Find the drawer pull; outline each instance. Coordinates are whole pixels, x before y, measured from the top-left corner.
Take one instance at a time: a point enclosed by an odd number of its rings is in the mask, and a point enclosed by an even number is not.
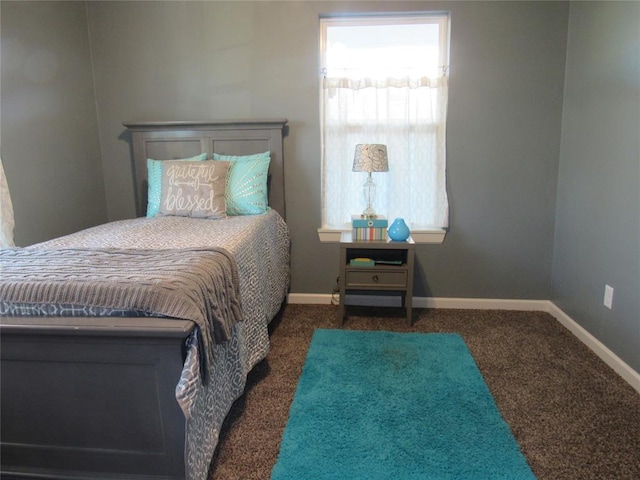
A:
[[[372,278],[372,281],[376,283],[378,283],[379,279],[378,275],[374,275]]]

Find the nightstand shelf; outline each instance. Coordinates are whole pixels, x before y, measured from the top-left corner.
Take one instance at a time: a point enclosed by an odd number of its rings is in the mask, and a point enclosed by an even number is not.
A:
[[[408,324],[412,325],[412,303],[415,245],[414,241],[410,238],[405,242],[390,241],[353,241],[351,232],[344,232],[341,237],[340,246],[340,297],[339,316],[341,324],[345,322],[347,311],[345,301],[347,293],[362,292],[377,294],[389,293],[401,295],[402,305],[406,310],[406,317]],[[349,264],[353,258],[369,258],[375,261],[374,266],[356,266]]]

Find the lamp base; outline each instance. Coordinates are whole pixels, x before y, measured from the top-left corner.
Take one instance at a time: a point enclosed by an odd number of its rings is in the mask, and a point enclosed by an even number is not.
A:
[[[372,172],[368,172],[367,179],[363,186],[363,190],[366,206],[365,210],[363,212],[361,217],[371,219],[377,217],[374,207],[375,198],[376,192],[376,186],[373,180],[372,176]]]

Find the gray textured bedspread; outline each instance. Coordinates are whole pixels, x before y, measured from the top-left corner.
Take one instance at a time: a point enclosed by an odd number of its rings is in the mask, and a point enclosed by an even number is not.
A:
[[[73,305],[137,311],[150,316],[160,316],[190,320],[198,325],[203,345],[201,351],[206,353],[201,357],[210,365],[212,361],[212,342],[220,343],[229,340],[234,322],[242,320],[237,267],[234,259],[223,249],[197,249],[163,250],[111,249],[66,249],[54,250],[10,249],[0,250],[0,270],[2,274],[0,285],[0,312],[6,315],[32,314],[36,305]]]

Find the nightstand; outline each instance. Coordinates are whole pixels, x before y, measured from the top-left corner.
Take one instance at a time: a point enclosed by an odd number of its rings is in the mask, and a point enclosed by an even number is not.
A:
[[[412,323],[412,306],[415,244],[411,237],[406,241],[400,242],[390,240],[382,241],[353,241],[351,232],[342,232],[340,246],[340,295],[339,316],[341,324],[345,322],[346,314],[345,298],[347,293],[364,292],[375,294],[401,294],[402,305],[406,310],[406,318],[410,327]],[[373,266],[352,265],[351,260],[357,258],[368,258],[374,261]]]

